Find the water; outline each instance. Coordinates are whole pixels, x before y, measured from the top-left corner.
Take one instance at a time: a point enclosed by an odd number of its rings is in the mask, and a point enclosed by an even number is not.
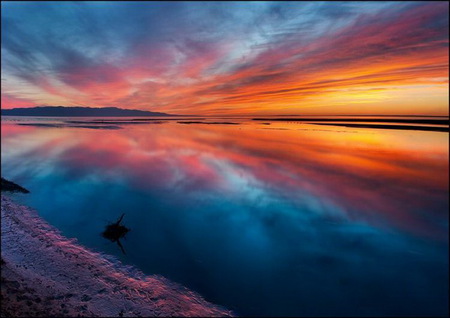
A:
[[[38,127],[19,123],[61,123],[60,119],[35,120],[21,117],[20,121],[2,120],[2,176],[26,187],[32,193],[16,196],[17,200],[36,209],[42,217],[69,237],[74,237],[89,248],[117,256],[123,263],[135,265],[146,273],[163,275],[200,293],[209,301],[222,305],[241,315],[262,316],[375,316],[448,315],[448,164],[448,132],[339,127],[287,122],[257,122],[246,119],[207,119],[211,122],[234,122],[238,124],[181,124],[174,120],[164,120],[160,123],[114,124],[121,129],[90,129],[103,125],[89,124],[96,127]],[[123,213],[123,224],[132,229],[122,241],[126,254],[115,244],[104,239],[101,234],[106,224],[115,220]],[[191,118],[179,121],[197,121]]]

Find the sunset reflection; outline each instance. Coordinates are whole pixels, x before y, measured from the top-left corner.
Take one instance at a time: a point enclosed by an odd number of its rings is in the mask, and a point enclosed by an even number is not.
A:
[[[235,125],[217,124],[181,124],[176,121],[138,125],[124,124],[115,130],[103,129],[101,124],[72,126],[61,121],[59,126],[34,126],[31,118],[25,126],[6,120],[2,122],[2,170],[10,178],[30,189],[30,195],[17,198],[37,210],[43,217],[69,237],[75,237],[86,246],[110,254],[151,274],[160,274],[197,291],[213,301],[234,309],[241,315],[326,315],[330,313],[345,316],[349,308],[363,315],[380,314],[379,308],[387,308],[384,314],[445,312],[448,272],[448,133],[409,130],[354,128],[274,121],[270,123],[235,119]],[[99,233],[107,222],[112,223],[123,213],[131,231],[122,242],[126,255],[114,244],[106,245]],[[396,300],[397,295],[402,295],[403,302]]]
[[[382,226],[385,222],[405,230],[442,238],[446,235],[447,225],[429,222],[430,217],[445,219],[443,212],[447,208],[448,177],[448,158],[447,135],[438,132],[414,133],[388,131],[333,128],[319,129],[313,125],[300,125],[281,123],[269,126],[247,123],[235,127],[195,125],[186,126],[172,123],[152,126],[129,127],[120,131],[96,130],[94,139],[91,131],[76,129],[77,140],[61,136],[68,136],[74,132],[71,128],[60,129],[55,136],[51,129],[36,129],[12,125],[2,125],[2,134],[9,138],[5,142],[14,144],[16,134],[21,141],[27,135],[31,146],[23,149],[22,158],[41,157],[58,149],[56,157],[45,160],[51,160],[67,173],[83,178],[92,173],[92,169],[105,176],[111,175],[142,190],[156,188],[168,195],[183,192],[189,194],[215,193],[230,200],[242,198],[249,192],[259,192],[258,196],[280,198],[300,207],[305,198],[313,198],[322,204],[326,216],[360,222],[367,222],[375,226]],[[255,205],[260,200],[255,197]]]

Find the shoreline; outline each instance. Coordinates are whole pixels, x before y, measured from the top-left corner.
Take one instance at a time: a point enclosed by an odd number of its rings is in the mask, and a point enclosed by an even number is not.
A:
[[[61,316],[65,317],[88,316],[132,317],[159,316],[189,316],[212,317],[234,316],[232,312],[222,307],[209,303],[198,294],[161,276],[144,274],[134,267],[124,265],[111,256],[95,252],[78,244],[76,239],[68,239],[38,216],[37,212],[30,208],[19,205],[2,192],[1,203],[1,236],[2,256],[1,291],[1,315],[6,317],[29,316]]]

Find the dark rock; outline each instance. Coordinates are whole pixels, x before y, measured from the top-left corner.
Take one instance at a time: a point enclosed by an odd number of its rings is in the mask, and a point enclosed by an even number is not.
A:
[[[1,191],[17,192],[28,193],[30,192],[26,189],[18,185],[13,182],[7,180],[2,177],[1,178]]]

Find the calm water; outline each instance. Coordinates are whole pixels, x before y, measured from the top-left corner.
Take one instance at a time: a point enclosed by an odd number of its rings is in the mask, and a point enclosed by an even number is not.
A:
[[[2,120],[1,162],[2,176],[22,185],[32,192],[27,195],[16,195],[18,200],[38,210],[41,216],[69,237],[75,237],[83,244],[93,249],[115,255],[125,263],[134,265],[149,274],[159,274],[199,292],[208,300],[227,307],[242,315],[283,316],[448,315],[448,251],[449,164],[448,133],[440,132],[353,128],[277,122],[256,122],[241,120],[239,125],[181,124],[174,120],[157,123],[119,125],[121,129],[93,129],[73,127],[42,127],[18,125],[16,121]],[[123,223],[131,229],[123,243],[127,255],[122,254],[117,245],[106,240],[100,235],[106,223],[115,220],[125,212]]]

